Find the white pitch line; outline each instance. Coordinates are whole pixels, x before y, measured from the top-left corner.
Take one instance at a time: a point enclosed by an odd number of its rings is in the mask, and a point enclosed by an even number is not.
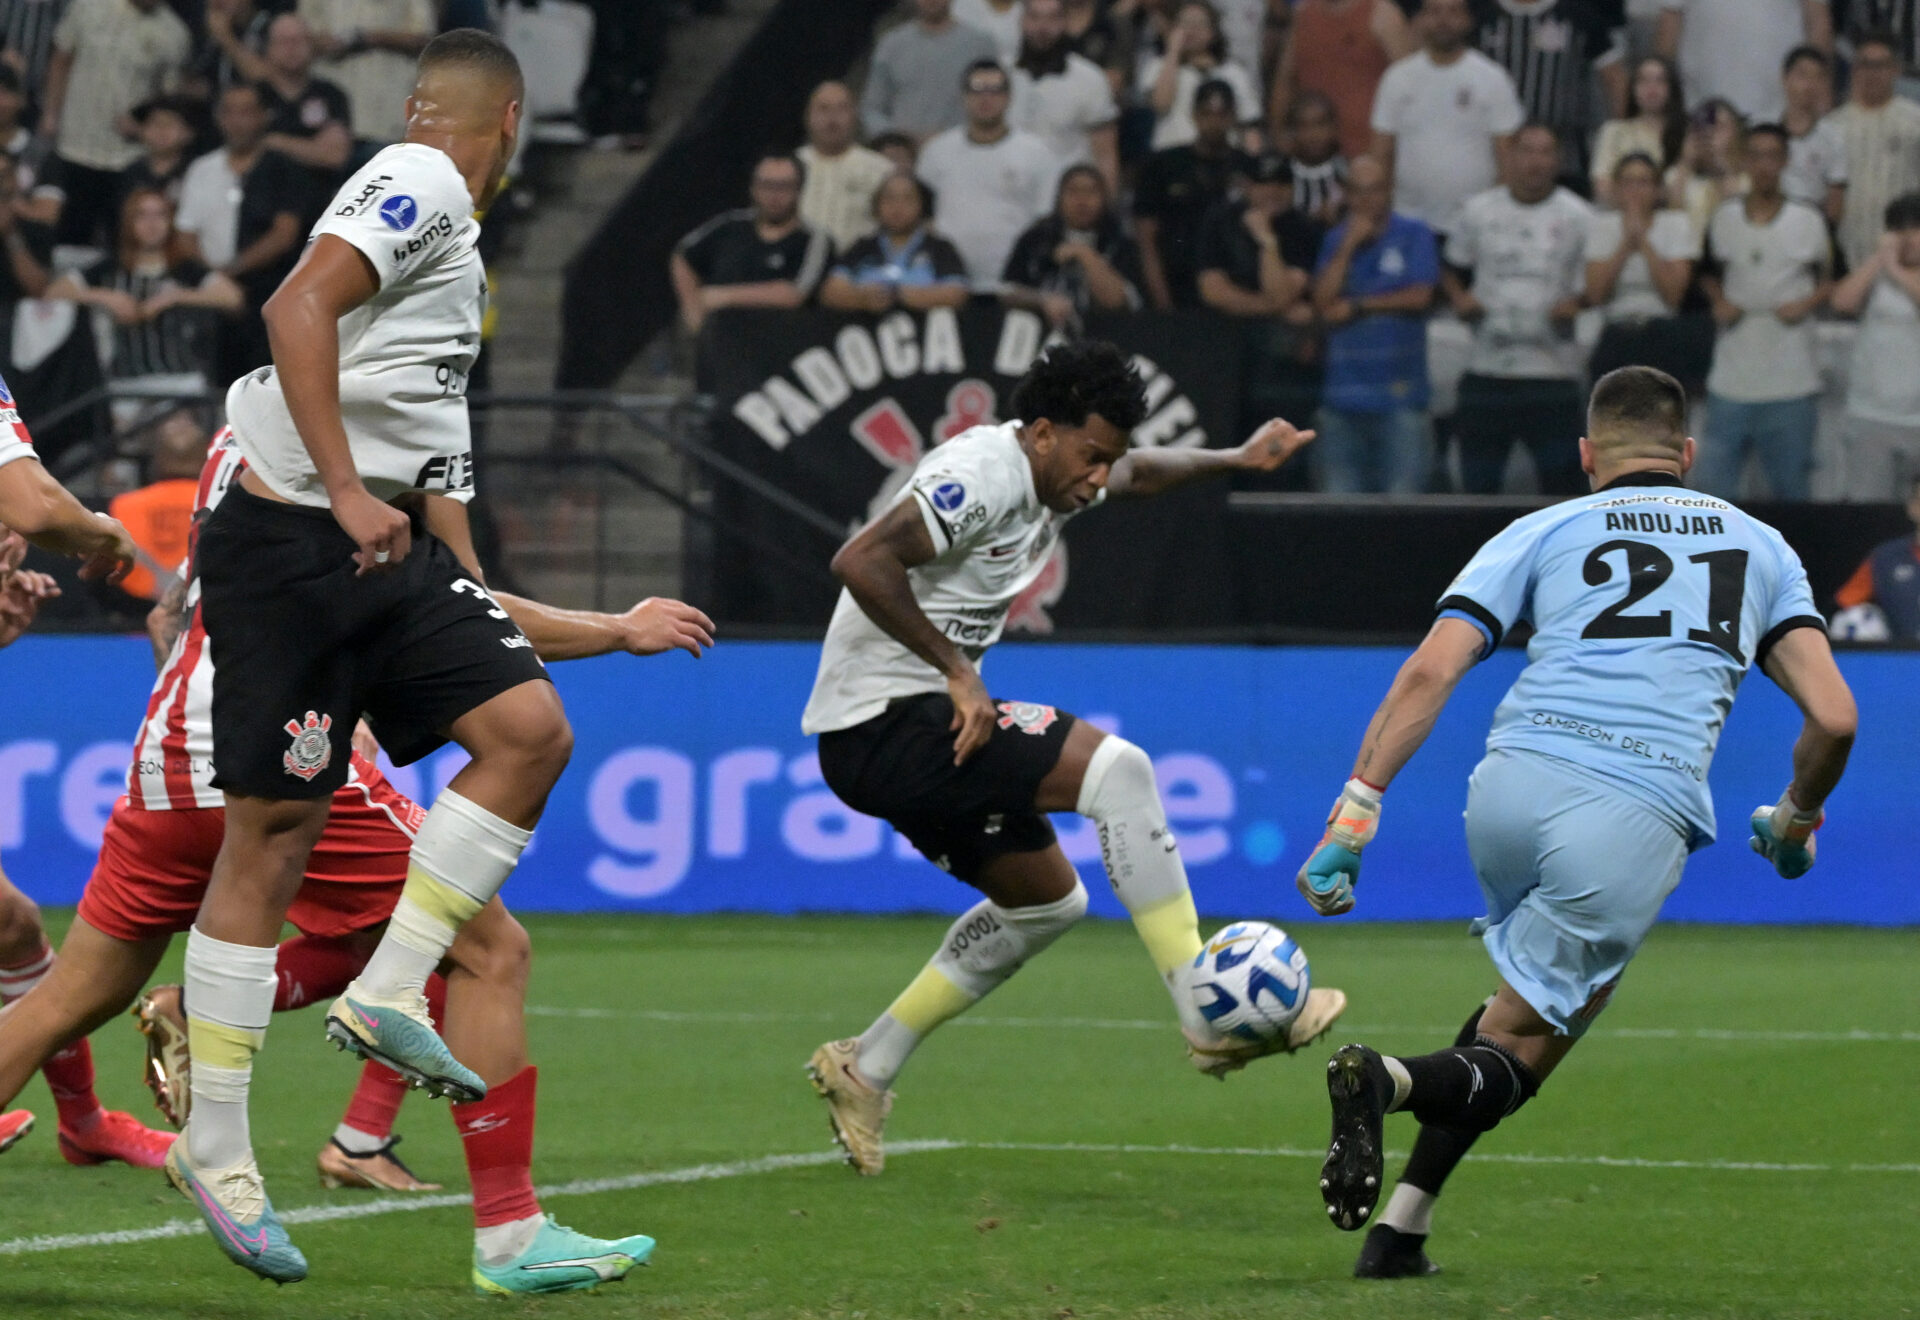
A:
[[[1781,1043],[1889,1043],[1920,1044],[1920,1031],[1879,1031],[1860,1029],[1809,1031],[1706,1028],[1594,1028],[1589,1036],[1626,1039],[1776,1042]],[[841,1022],[845,1015],[589,1008],[530,1006],[525,1010],[529,1016],[589,1020],[634,1020],[681,1024],[831,1024]],[[1049,1018],[972,1015],[955,1018],[949,1025],[978,1028],[1167,1031],[1173,1028],[1172,1020],[1087,1018]],[[1353,1025],[1341,1029],[1356,1035],[1415,1035],[1444,1036],[1458,1031],[1457,1026]]]
[[[1719,1160],[1665,1160],[1625,1157],[1482,1152],[1468,1155],[1467,1160],[1490,1163],[1703,1172],[1784,1173],[1920,1174],[1920,1163],[1823,1163]],[[1242,1158],[1323,1159],[1324,1149],[1283,1147],[1217,1147],[1175,1144],[1044,1142],[1006,1142],[930,1139],[889,1143],[888,1156],[967,1150],[1026,1153],[1094,1154]],[[543,1199],[721,1180],[840,1163],[846,1158],[837,1150],[774,1155],[543,1186],[534,1190]],[[38,1254],[68,1249],[120,1246],[196,1235],[206,1231],[199,1220],[176,1219],[151,1227],[89,1234],[47,1235],[0,1241],[0,1256]],[[388,1197],[350,1203],[301,1206],[281,1212],[282,1222],[293,1225],[353,1220],[469,1205],[466,1193],[404,1198]],[[1386,1159],[1404,1159],[1407,1152],[1389,1150]]]

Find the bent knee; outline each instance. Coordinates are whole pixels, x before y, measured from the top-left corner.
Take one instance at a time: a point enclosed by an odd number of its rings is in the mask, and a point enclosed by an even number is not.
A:
[[[45,934],[37,905],[18,889],[8,886],[0,891],[0,967],[15,966],[36,956],[45,945]]]
[[[531,957],[531,940],[525,928],[495,899],[472,921],[462,927],[449,954],[461,969],[491,984],[502,985],[524,985],[529,976]]]
[[[1158,803],[1158,788],[1152,759],[1140,747],[1116,735],[1110,735],[1097,746],[1089,760],[1077,804],[1077,813],[1096,819],[1117,811]]]

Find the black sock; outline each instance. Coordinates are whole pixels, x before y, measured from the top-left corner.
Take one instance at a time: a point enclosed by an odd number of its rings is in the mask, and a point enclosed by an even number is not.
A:
[[[1411,1155],[1399,1180],[1433,1196],[1439,1195],[1446,1180],[1469,1151],[1479,1136],[1479,1131],[1445,1126],[1421,1124]]]
[[[1489,1130],[1539,1090],[1531,1070],[1504,1048],[1482,1036],[1473,1045],[1451,1047],[1426,1055],[1398,1059],[1411,1079],[1411,1088],[1402,1109],[1414,1114],[1425,1125],[1461,1128],[1476,1132]]]

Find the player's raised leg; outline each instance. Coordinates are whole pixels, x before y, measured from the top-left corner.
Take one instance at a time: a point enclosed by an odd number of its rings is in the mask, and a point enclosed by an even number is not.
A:
[[[456,1060],[428,1021],[423,993],[425,983],[465,925],[496,895],[517,864],[553,786],[571,756],[572,732],[552,684],[540,679],[513,687],[459,716],[446,732],[474,758],[437,798],[414,840],[405,888],[386,933],[367,966],[329,1010],[327,1033],[336,1043],[381,1062],[432,1091],[474,1101],[485,1093],[477,1075]]]
[[[948,853],[948,865],[967,868],[954,873],[988,896],[953,922],[932,960],[861,1037],[827,1043],[816,1051],[807,1068],[817,1091],[827,1100],[835,1138],[848,1153],[848,1161],[860,1174],[875,1175],[884,1169],[883,1127],[893,1102],[891,1084],[915,1048],[938,1026],[958,1016],[1010,978],[1027,960],[1047,948],[1086,913],[1087,894],[1077,874],[1047,830],[1047,846],[1037,850],[1002,853],[980,863],[977,870]]]

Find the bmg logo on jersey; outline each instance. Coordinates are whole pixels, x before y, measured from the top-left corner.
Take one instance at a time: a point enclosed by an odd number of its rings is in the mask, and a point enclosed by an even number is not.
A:
[[[378,213],[383,221],[393,230],[403,232],[411,228],[418,219],[419,211],[417,204],[411,196],[404,194],[396,194],[383,201],[378,208]]]
[[[453,220],[447,213],[441,212],[419,233],[402,245],[396,245],[393,250],[393,259],[396,264],[405,262],[452,233],[454,228]],[[382,206],[383,212],[391,202]]]

